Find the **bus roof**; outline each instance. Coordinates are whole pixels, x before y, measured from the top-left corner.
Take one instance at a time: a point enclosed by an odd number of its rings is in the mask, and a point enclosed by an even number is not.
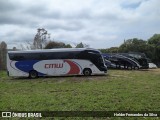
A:
[[[65,52],[74,51],[78,51],[91,50],[99,52],[99,50],[92,48],[57,48],[55,49],[44,49],[30,50],[16,51],[8,51],[8,53],[33,53],[46,52]]]

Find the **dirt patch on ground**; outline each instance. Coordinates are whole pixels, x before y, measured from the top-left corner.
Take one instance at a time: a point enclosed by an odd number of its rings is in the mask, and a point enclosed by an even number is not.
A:
[[[157,74],[160,74],[160,68],[156,68],[158,69],[147,69],[151,72],[153,72]]]
[[[123,78],[134,78],[130,76],[120,75],[110,75],[110,77],[120,78],[118,77]]]

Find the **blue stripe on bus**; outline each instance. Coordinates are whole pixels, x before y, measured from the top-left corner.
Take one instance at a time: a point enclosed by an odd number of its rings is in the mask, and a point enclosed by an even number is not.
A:
[[[25,72],[29,73],[32,69],[33,70],[35,69],[33,67],[35,63],[40,62],[37,60],[28,60],[30,61],[26,60],[28,61],[19,61],[15,63],[16,68],[17,68],[22,71]],[[38,72],[38,75],[41,76],[45,75],[45,74]]]

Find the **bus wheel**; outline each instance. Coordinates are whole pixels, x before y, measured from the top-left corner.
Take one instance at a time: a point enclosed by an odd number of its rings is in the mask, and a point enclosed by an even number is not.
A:
[[[30,78],[34,79],[38,77],[38,75],[37,71],[33,70],[34,71],[30,71],[29,74],[29,78]]]
[[[92,72],[91,69],[87,68],[86,67],[83,71],[83,74],[86,76],[90,76]]]
[[[140,68],[137,66],[135,66],[134,69],[137,70]]]
[[[127,67],[128,70],[132,70],[132,67],[130,66]]]

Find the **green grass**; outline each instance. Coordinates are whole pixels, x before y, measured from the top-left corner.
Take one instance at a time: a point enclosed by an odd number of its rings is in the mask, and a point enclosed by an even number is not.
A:
[[[0,72],[0,110],[7,111],[160,111],[160,68],[155,70],[136,71],[118,70],[109,70],[107,76],[91,76],[87,77],[81,76],[59,77],[40,78],[36,79],[16,78],[12,78],[7,76],[5,72]]]

